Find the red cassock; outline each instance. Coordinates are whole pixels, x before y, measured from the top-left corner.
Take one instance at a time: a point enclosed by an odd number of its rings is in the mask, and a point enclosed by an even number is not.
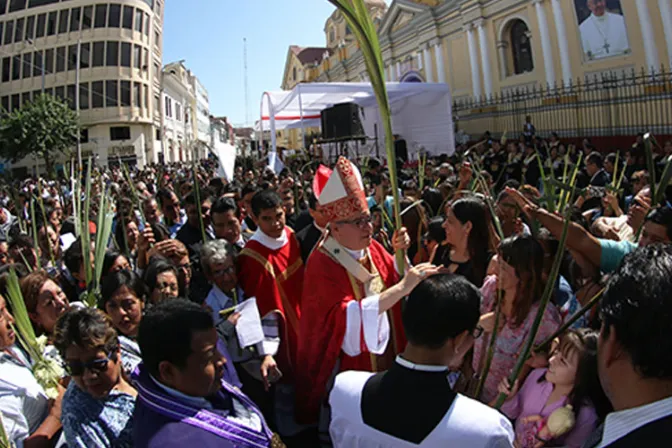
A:
[[[258,308],[262,317],[272,312],[276,312],[281,316],[280,329],[281,342],[276,359],[279,368],[283,374],[283,382],[291,381],[297,364],[297,348],[300,317],[301,319],[300,302],[303,287],[304,271],[300,248],[293,231],[285,227],[288,239],[288,243],[278,250],[272,250],[259,242],[255,240],[248,241],[238,257],[238,277],[239,283],[247,297],[256,297]]]
[[[318,419],[321,404],[326,398],[326,387],[338,360],[340,360],[339,372],[348,370],[377,371],[386,369],[390,365],[382,365],[383,358],[370,353],[361,337],[361,355],[350,357],[341,349],[346,332],[346,305],[353,300],[360,301],[365,298],[364,285],[328,255],[322,247],[313,252],[308,260],[306,268],[306,282],[303,290],[301,327],[299,345],[297,379],[297,420],[302,423],[315,423]],[[374,240],[369,247],[372,261],[379,273],[386,289],[397,283],[399,278],[394,266],[394,259],[381,245]],[[401,319],[401,303],[397,303],[388,313],[391,331],[389,343],[384,358],[391,353],[395,355],[405,348],[406,342]]]

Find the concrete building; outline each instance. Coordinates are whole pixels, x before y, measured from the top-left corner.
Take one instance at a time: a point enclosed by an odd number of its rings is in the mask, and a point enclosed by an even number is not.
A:
[[[178,61],[164,66],[162,73],[162,80],[163,130],[162,134],[163,144],[163,153],[157,156],[159,163],[166,163],[188,161],[194,158],[194,150],[196,146],[193,116],[193,107],[196,102],[196,94],[192,86],[189,73],[182,61]]]
[[[664,94],[659,85],[669,83],[672,63],[672,0],[398,0],[366,0],[378,30],[387,82],[446,82],[451,88],[460,128],[472,136],[480,135],[487,129],[498,135],[522,127],[525,113],[534,112],[533,119],[549,130],[560,127],[560,134],[568,137],[578,134],[598,136],[603,132],[621,132],[625,135],[649,126],[671,134],[663,121],[672,103],[661,95],[661,110],[647,114],[640,112],[649,106],[643,100],[652,94]],[[300,82],[354,82],[368,79],[361,52],[341,13],[336,11],[326,20],[325,31],[326,53],[317,67],[311,60],[298,69],[295,58],[288,58],[282,84],[291,89],[295,70],[301,76]],[[552,105],[567,109],[566,122],[559,123],[548,111]],[[615,99],[613,87],[626,87],[630,85],[638,88]],[[635,104],[630,110],[612,103]],[[600,103],[602,96],[611,98],[611,103]],[[288,138],[286,142],[292,148],[297,139]],[[651,71],[659,77],[652,81]],[[593,97],[590,90],[601,92]]]
[[[155,159],[153,155],[160,151],[156,137],[160,126],[160,111],[159,107],[162,45],[163,0],[117,0],[112,3],[77,0],[0,0],[0,103],[8,112],[17,109],[42,91],[68,100],[74,106],[77,93],[80,99],[81,121],[83,128],[83,157],[94,156],[100,165],[121,158],[127,162],[142,165]],[[13,166],[18,175],[25,174],[28,166],[35,164],[32,160],[19,162]],[[76,67],[80,67],[80,85],[76,86]],[[78,58],[78,42],[81,44]],[[44,163],[38,169],[44,170]]]
[[[198,159],[208,158],[209,150],[211,143],[211,127],[209,103],[209,98],[208,93],[195,74],[189,71],[189,78],[192,89],[194,93],[192,107],[192,124],[195,143],[195,149]]]

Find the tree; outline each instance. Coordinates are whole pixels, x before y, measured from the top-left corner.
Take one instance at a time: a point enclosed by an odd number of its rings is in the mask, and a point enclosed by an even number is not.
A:
[[[67,102],[51,95],[44,94],[37,97],[31,102],[23,105],[23,107],[0,119],[0,157],[10,161],[15,162],[31,155],[44,159],[48,176],[54,173],[53,168],[54,158],[60,154],[69,155],[71,147],[76,143],[78,134],[78,116],[69,106]]]

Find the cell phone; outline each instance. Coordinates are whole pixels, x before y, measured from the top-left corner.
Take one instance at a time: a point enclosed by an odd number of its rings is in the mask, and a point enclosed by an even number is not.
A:
[[[268,375],[268,381],[271,385],[277,382],[281,379],[283,375],[281,371],[279,369],[275,370],[271,370]]]

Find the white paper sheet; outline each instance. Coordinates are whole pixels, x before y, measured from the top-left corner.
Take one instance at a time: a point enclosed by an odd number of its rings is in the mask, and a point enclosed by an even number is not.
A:
[[[236,307],[235,312],[240,313],[240,317],[236,325],[236,331],[239,343],[241,348],[246,348],[263,341],[264,337],[259,311],[256,302],[256,298],[249,298],[241,303]]]

